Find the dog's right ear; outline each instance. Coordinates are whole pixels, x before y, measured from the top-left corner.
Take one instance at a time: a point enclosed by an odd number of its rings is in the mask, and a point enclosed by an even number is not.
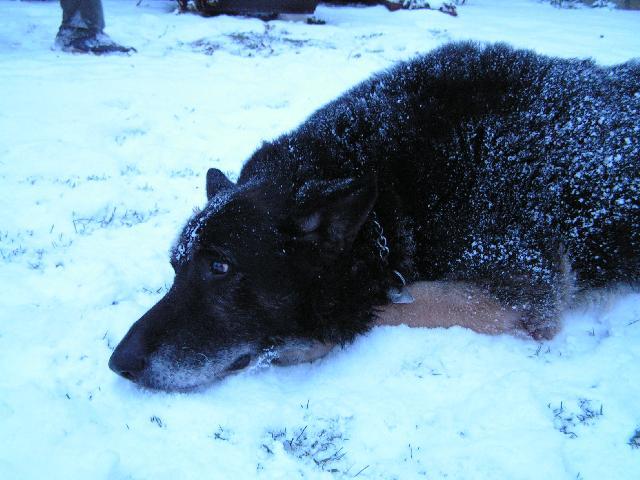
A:
[[[309,182],[297,193],[299,203],[294,214],[295,236],[300,241],[318,246],[324,253],[325,257],[329,258],[350,247],[361,227],[367,218],[377,198],[377,190],[376,179],[374,175],[369,175],[359,178],[353,178],[341,180]]]
[[[207,172],[206,181],[206,186],[207,200],[211,200],[220,190],[233,186],[233,182],[232,182],[218,169],[214,168],[210,168]]]

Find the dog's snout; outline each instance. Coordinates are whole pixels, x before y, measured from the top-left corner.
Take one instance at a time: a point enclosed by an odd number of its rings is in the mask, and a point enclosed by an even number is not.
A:
[[[166,296],[137,321],[131,327],[125,336],[116,347],[111,356],[108,363],[109,368],[116,373],[126,379],[140,384],[144,384],[144,377],[147,370],[149,359],[149,355],[155,350],[150,344],[150,339],[152,339],[157,328],[157,322],[165,317],[166,303]]]
[[[146,361],[143,355],[136,351],[128,350],[119,346],[113,353],[109,361],[109,368],[119,375],[131,381],[136,382],[146,367]]]
[[[109,361],[109,368],[121,376],[133,382],[138,382],[147,365],[145,344],[143,340],[144,324],[139,321],[132,327],[113,352]]]

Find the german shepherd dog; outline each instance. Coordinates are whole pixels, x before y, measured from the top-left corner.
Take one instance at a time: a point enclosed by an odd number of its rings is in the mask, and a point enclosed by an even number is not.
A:
[[[209,383],[250,364],[267,351],[283,364],[312,358],[325,346],[344,343],[370,328],[383,305],[411,300],[404,281],[446,281],[469,286],[515,314],[533,338],[550,338],[557,329],[559,311],[576,291],[618,283],[637,284],[640,274],[640,63],[634,62],[603,68],[590,61],[551,58],[500,44],[453,43],[374,76],[317,111],[297,129],[261,146],[244,165],[235,184],[216,168],[206,174],[207,205],[190,218],[170,253],[175,276],[171,290],[133,325],[113,353],[108,366],[123,377],[150,388],[183,391]]]

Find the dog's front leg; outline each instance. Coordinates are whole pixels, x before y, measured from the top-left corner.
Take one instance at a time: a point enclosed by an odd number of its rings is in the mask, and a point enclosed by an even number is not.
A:
[[[575,276],[571,269],[569,256],[562,246],[555,242],[549,241],[547,246],[540,247],[523,242],[508,242],[503,239],[497,239],[492,241],[485,241],[484,244],[502,246],[493,250],[484,249],[481,256],[482,260],[475,263],[475,257],[467,255],[460,263],[465,262],[460,271],[463,280],[474,284],[483,289],[501,305],[517,313],[523,328],[536,340],[551,339],[560,329],[560,313],[572,301],[575,290]]]

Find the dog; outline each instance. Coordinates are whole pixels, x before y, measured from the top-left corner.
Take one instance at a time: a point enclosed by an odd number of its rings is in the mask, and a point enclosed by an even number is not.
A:
[[[418,281],[469,288],[506,312],[535,339],[551,338],[558,329],[558,314],[578,291],[620,283],[637,284],[640,270],[640,63],[634,62],[603,68],[588,60],[556,59],[501,44],[487,45],[452,43],[374,76],[314,113],[297,129],[261,146],[246,162],[235,184],[217,169],[209,169],[206,178],[207,205],[190,218],[170,252],[176,279],[168,293],[134,324],[112,354],[108,365],[119,375],[151,389],[188,390],[208,384],[248,365],[268,351],[275,363],[287,364],[319,357],[335,344],[345,344],[372,326],[388,304],[412,302],[409,284]],[[447,295],[439,286],[433,296]]]

